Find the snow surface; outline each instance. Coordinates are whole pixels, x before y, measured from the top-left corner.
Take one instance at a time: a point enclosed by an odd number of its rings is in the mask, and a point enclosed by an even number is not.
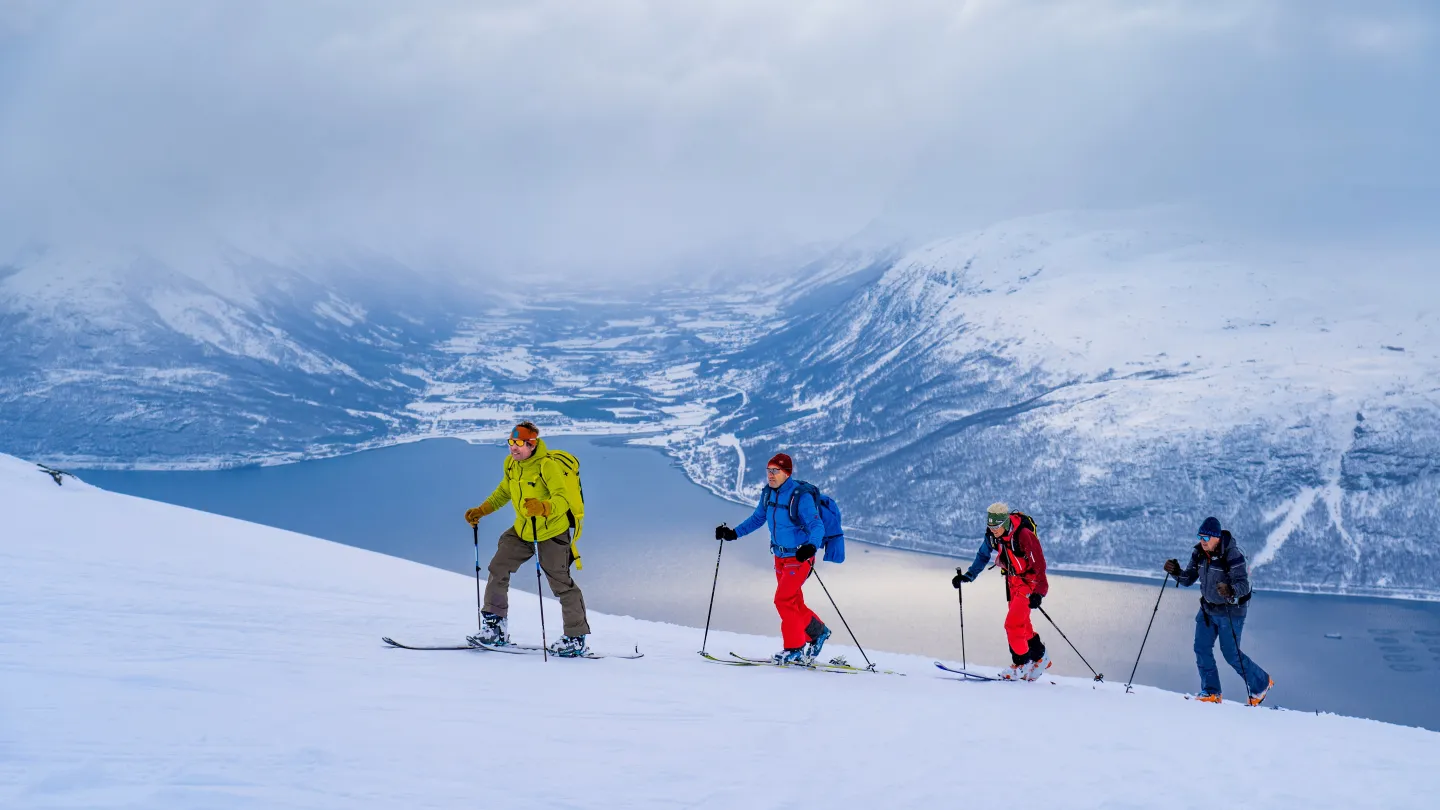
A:
[[[592,613],[595,646],[616,651],[638,643],[644,660],[563,661],[477,652],[411,652],[383,647],[384,633],[419,642],[457,641],[474,622],[474,582],[466,577],[284,531],[101,491],[69,479],[61,488],[26,462],[0,455],[0,717],[0,806],[7,808],[468,808],[685,807],[717,808],[1005,806],[1076,807],[1214,807],[1217,802],[1274,808],[1431,807],[1440,788],[1440,734],[1365,720],[1192,703],[1163,691],[1060,678],[1051,684],[977,684],[948,681],[924,659],[870,651],[873,658],[910,674],[902,677],[724,667],[697,658],[700,630]],[[777,640],[711,632],[710,648],[764,654]],[[515,593],[512,630],[534,636],[535,599]],[[552,627],[559,614],[552,600],[545,608]]]

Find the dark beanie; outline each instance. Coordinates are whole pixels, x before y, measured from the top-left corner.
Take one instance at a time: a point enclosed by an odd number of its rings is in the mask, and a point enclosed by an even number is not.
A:
[[[1205,519],[1199,529],[1198,534],[1219,537],[1222,530],[1219,520],[1212,516]]]
[[[793,464],[791,458],[786,454],[782,453],[778,453],[770,459],[767,466],[772,466],[783,470],[787,476],[793,475]]]

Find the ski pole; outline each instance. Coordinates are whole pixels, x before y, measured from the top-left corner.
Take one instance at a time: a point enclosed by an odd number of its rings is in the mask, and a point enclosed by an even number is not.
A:
[[[480,578],[480,556],[478,546],[478,523],[472,526],[474,538],[475,556],[475,571],[477,602],[477,622],[479,626],[479,631],[482,635],[484,631],[483,620],[483,610],[481,597]]]
[[[1133,681],[1144,648],[1155,617],[1158,612],[1158,607],[1166,587],[1168,585],[1170,574],[1166,572],[1154,609],[1146,630],[1130,677],[1125,686],[1126,693],[1130,693],[1132,688]],[[1177,580],[1177,588],[1179,584]]]
[[[963,581],[961,587],[957,588],[959,607],[960,626],[962,653],[962,669],[968,669],[968,665],[966,660],[964,627],[963,610]],[[963,569],[957,566],[956,571],[957,575],[961,574]]]
[[[541,580],[540,544],[538,540],[537,521],[536,517],[532,515],[532,539],[535,544],[535,549],[537,584],[537,597],[539,601],[539,610],[542,635],[542,660],[548,663],[548,647],[545,628],[543,605],[543,596]]]
[[[717,559],[709,606],[702,643],[701,655],[705,653],[708,642],[708,630],[710,625],[716,591],[718,584],[718,574],[725,541],[722,537],[719,541],[719,549],[717,552]]]
[[[1048,614],[1043,607],[1039,607],[1040,612],[1057,631],[1092,673],[1096,682],[1103,682],[1103,674],[1098,672],[1088,664],[1088,662]]]
[[[812,563],[811,574],[815,576],[817,580],[821,585],[836,612],[840,617],[847,631],[851,636],[852,640],[866,662],[868,669],[874,669],[875,665],[871,662],[846,621],[822,580],[820,578],[816,569]]]

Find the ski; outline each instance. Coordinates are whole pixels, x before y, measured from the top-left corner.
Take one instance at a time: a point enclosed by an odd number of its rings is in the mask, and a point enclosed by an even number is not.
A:
[[[1236,700],[1226,700],[1221,704],[1210,704],[1213,705],[1230,705],[1241,706],[1247,708],[1260,709],[1281,712],[1293,712],[1298,711],[1278,706],[1269,706],[1261,704],[1253,705]],[[1188,701],[1202,702],[1209,703],[1206,701],[1199,701],[1195,695],[1191,694],[1183,694],[1184,699]],[[1321,714],[1316,709],[1315,714]]]
[[[528,655],[543,654],[547,652],[545,648],[532,645],[509,644],[502,646],[494,646],[476,643],[475,648],[493,652]],[[610,654],[589,652],[579,655],[559,655],[553,652],[548,653],[550,657],[561,658],[583,658],[596,660],[608,658],[627,659],[637,659],[643,657],[643,653],[640,653],[637,646],[633,654]]]
[[[845,667],[836,667],[821,663],[802,664],[798,663],[777,663],[770,659],[760,659],[748,658],[732,652],[729,654],[740,663],[749,665],[770,666],[781,668],[803,669],[841,674],[851,674],[868,671]]]
[[[401,643],[389,637],[382,637],[382,641],[395,648],[414,650],[466,650],[500,652],[515,654],[540,654],[544,652],[544,648],[534,645],[513,644],[501,646],[495,646],[479,644],[451,645],[412,645]],[[612,658],[633,659],[643,657],[637,647],[634,654],[607,654],[591,652],[580,656],[562,656],[550,653],[553,657],[579,657],[595,659]]]
[[[728,660],[718,658],[704,651],[698,651],[699,655],[706,660],[729,666],[756,666],[760,665],[748,661]]]
[[[870,667],[859,667],[849,664],[844,657],[836,657],[825,663],[824,666],[839,668],[847,671],[864,672],[901,676],[905,676],[907,673],[886,669],[879,669],[873,665]]]
[[[989,682],[1001,682],[1007,680],[1001,678],[982,675],[962,669],[952,668],[940,662],[933,662],[935,666],[941,670],[951,673],[959,675],[967,679]]]
[[[467,644],[463,645],[413,645],[401,643],[388,637],[382,637],[383,642],[392,647],[403,649],[416,650],[473,650],[478,649]]]
[[[1032,680],[1022,679],[1010,679],[993,676],[985,676],[966,670],[954,668],[938,662],[934,662],[935,666],[944,671],[963,676],[965,678],[981,681],[1001,682],[1030,683],[1046,682],[1055,686],[1057,682],[1053,680],[1046,674]]]

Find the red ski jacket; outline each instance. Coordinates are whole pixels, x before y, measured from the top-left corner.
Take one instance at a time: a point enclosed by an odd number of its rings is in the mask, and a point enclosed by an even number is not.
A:
[[[1009,576],[1021,580],[1031,592],[1044,596],[1048,594],[1048,580],[1046,576],[1046,566],[1043,550],[1037,537],[1031,529],[1019,527],[1020,519],[1019,515],[1011,515],[1012,529],[1005,537],[994,544],[988,531],[967,574],[972,580],[979,575],[998,553],[997,562]]]

